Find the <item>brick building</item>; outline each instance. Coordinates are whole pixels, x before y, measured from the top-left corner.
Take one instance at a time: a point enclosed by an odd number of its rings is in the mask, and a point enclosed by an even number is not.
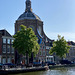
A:
[[[38,42],[40,45],[40,49],[38,54],[35,59],[35,61],[43,61],[41,60],[46,61],[46,58],[47,54],[45,53],[50,52],[48,51],[50,50],[45,48],[53,46],[51,45],[53,41],[54,40],[49,39],[45,34],[43,28],[43,22],[40,18],[40,17],[36,15],[36,14],[32,12],[31,3],[31,1],[30,0],[26,0],[26,8],[24,13],[20,15],[18,19],[16,20],[15,25],[15,34],[18,30],[19,32],[21,28],[20,29],[20,25],[22,25],[22,24],[28,27],[32,28],[35,33],[35,34],[38,38],[39,41]],[[50,56],[49,53],[48,56]],[[47,46],[47,44],[48,44],[48,45]]]
[[[69,53],[66,53],[66,58],[63,58],[63,60],[68,60],[75,63],[75,42],[71,41],[69,41],[67,42],[70,47]],[[55,62],[58,63],[60,63],[58,62],[62,59],[61,58],[55,55]]]
[[[2,64],[9,63],[15,63],[15,54],[13,46],[12,48],[13,43],[12,43],[14,39],[6,30],[0,30],[0,63],[4,63]]]
[[[68,44],[70,47],[69,53],[66,54],[66,59],[70,61],[75,62],[75,43],[72,41],[68,41]]]

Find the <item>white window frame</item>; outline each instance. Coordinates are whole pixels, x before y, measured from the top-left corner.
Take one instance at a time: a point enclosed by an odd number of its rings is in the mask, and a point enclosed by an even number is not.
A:
[[[7,57],[7,63],[11,63],[11,58],[9,57]]]
[[[7,43],[10,44],[10,39],[7,39]]]
[[[7,45],[7,53],[9,53],[10,53],[10,45]],[[9,48],[9,52],[8,51],[8,46]]]
[[[6,58],[4,56],[2,59],[2,63],[5,64],[6,64]]]
[[[6,44],[6,40],[7,39],[3,38],[3,43]]]
[[[6,53],[6,45],[3,45],[3,49],[2,52],[5,53]],[[5,46],[5,47],[4,48],[4,46]],[[4,49],[5,49],[5,50],[4,51]]]
[[[11,47],[11,53],[14,53],[14,49],[15,48]]]
[[[11,43],[12,45],[14,40],[12,38]]]

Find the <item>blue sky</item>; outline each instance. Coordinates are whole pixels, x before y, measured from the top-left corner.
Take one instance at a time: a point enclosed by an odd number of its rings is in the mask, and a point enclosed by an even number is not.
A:
[[[70,40],[75,41],[75,0],[31,0],[32,2],[32,8],[33,12],[39,16],[44,23],[44,31],[48,37],[55,40],[56,38],[57,40],[57,36],[58,34],[65,37],[66,40]],[[25,10],[25,0],[0,0],[0,29],[6,29],[12,36],[14,33],[14,24],[15,22],[18,18]]]

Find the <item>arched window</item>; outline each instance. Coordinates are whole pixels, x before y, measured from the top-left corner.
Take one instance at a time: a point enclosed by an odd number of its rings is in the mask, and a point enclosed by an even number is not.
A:
[[[28,27],[32,28],[33,32],[34,31],[34,27],[35,26],[31,25]]]
[[[40,27],[39,25],[38,30],[41,36],[42,32],[41,25]]]

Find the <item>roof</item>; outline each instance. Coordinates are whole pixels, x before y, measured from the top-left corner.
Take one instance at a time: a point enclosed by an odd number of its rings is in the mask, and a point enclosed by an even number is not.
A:
[[[4,30],[0,30],[0,34],[3,36],[8,36],[12,37],[7,30],[3,29]]]
[[[22,20],[27,19],[31,19],[42,20],[38,17],[40,16],[38,16],[32,12],[31,4],[31,0],[26,0],[26,8],[24,13],[20,15],[18,19],[16,20]]]
[[[22,14],[21,14],[17,20],[21,20],[28,19],[32,19],[36,20],[34,19],[41,20],[37,15],[30,11],[31,12],[25,12]]]
[[[69,44],[67,45],[75,45],[75,42],[71,41],[66,42]]]

